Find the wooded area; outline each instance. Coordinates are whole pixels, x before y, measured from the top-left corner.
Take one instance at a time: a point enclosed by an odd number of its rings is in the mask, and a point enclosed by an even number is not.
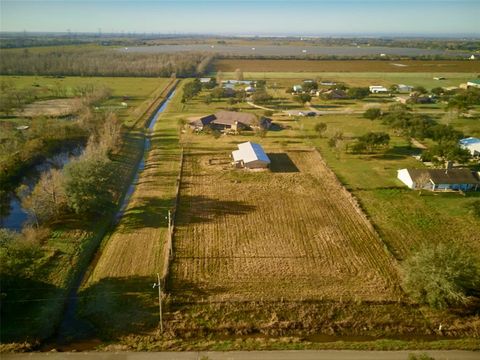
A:
[[[99,50],[94,48],[82,47],[72,48],[64,47],[62,48],[37,50],[31,49],[13,50],[4,50],[0,59],[0,74],[7,75],[41,75],[70,76],[142,76],[169,77],[174,74],[179,77],[190,77],[204,74],[213,58],[200,53],[158,54],[123,53],[116,50]]]

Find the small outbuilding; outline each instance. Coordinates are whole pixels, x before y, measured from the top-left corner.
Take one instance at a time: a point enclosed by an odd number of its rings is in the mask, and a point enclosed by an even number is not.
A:
[[[300,85],[295,85],[292,87],[293,91],[293,92],[298,93],[303,91],[303,87]]]
[[[374,86],[369,86],[369,88],[370,92],[375,94],[382,93],[388,93],[388,89],[383,86],[373,85]]]
[[[271,162],[261,146],[260,144],[249,142],[238,144],[238,150],[232,151],[233,164],[237,167],[241,168],[256,169],[267,168]]]

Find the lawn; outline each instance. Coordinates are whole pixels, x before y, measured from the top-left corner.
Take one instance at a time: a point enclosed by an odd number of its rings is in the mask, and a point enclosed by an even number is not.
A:
[[[326,138],[341,130],[347,137],[359,136],[369,131],[389,131],[380,122],[367,120],[357,115],[344,115],[342,116],[323,116],[315,120],[303,119],[304,131],[311,144],[319,148],[328,165],[348,188],[359,200],[391,251],[398,259],[402,259],[421,243],[429,241],[460,241],[473,249],[480,250],[480,233],[471,230],[480,225],[480,220],[469,213],[468,207],[479,195],[471,192],[465,196],[457,194],[425,194],[421,196],[405,187],[396,177],[398,169],[423,167],[422,163],[411,157],[419,150],[411,148],[405,139],[390,133],[392,138],[390,149],[384,153],[365,155],[356,155],[334,150],[328,147]],[[314,134],[313,127],[319,121],[326,123],[328,127],[326,137],[320,138]]]

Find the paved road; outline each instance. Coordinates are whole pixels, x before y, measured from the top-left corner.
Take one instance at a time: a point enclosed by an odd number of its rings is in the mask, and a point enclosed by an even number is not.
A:
[[[342,350],[304,350],[302,351],[245,351],[223,352],[124,352],[115,353],[97,352],[73,353],[56,353],[52,352],[46,353],[6,354],[1,355],[1,360],[105,360],[116,359],[127,360],[257,360],[346,360],[407,360],[409,355],[414,354],[427,353],[436,360],[480,360],[480,352],[464,351],[364,351]]]

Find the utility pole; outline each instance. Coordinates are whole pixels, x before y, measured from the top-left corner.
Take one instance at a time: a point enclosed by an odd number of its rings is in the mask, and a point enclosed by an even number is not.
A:
[[[169,252],[169,256],[171,259],[173,249],[172,248],[172,229],[171,214],[171,210],[168,210],[168,238]]]
[[[160,276],[158,272],[157,275],[157,279],[158,283],[154,283],[153,288],[158,287],[159,306],[159,319],[160,329],[161,333],[163,333],[163,329],[162,312],[162,298],[161,285]]]

